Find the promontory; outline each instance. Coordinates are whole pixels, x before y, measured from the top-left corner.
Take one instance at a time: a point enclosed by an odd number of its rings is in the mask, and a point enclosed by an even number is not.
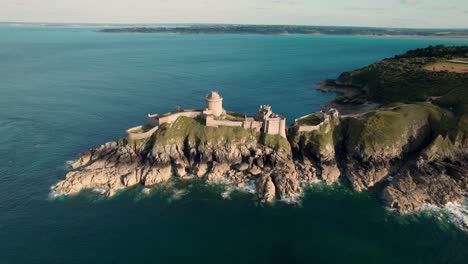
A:
[[[325,105],[321,111],[297,118],[289,127],[283,115],[274,113],[270,105],[261,105],[254,117],[224,109],[222,95],[214,90],[204,98],[204,109],[185,109],[178,107],[167,114],[149,114],[147,124],[128,129],[124,138],[85,151],[71,165],[66,177],[52,188],[55,195],[75,194],[86,189],[100,190],[103,195],[111,196],[120,190],[131,186],[142,185],[149,189],[154,188],[167,181],[200,178],[209,183],[221,183],[236,188],[253,190],[258,199],[267,202],[296,199],[301,195],[305,187],[318,183],[330,185],[336,183],[346,184],[358,192],[366,190],[377,192],[386,206],[404,213],[420,210],[425,203],[442,207],[450,202],[459,202],[466,198],[468,185],[468,47],[430,46],[380,61],[358,70],[343,73],[335,80],[326,80],[318,85],[318,89],[327,92],[337,92],[341,95]]]

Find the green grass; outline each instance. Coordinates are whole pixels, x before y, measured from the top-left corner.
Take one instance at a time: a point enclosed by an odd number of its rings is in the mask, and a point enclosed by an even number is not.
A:
[[[335,131],[338,127],[338,124],[329,122],[324,122],[318,130],[307,132],[302,132],[294,136],[289,140],[295,143],[300,143],[301,145],[305,145],[313,151],[317,153],[322,153],[334,148],[335,142]]]
[[[366,156],[370,156],[385,149],[395,147],[400,147],[408,143],[412,140],[422,140],[429,137],[433,134],[446,133],[450,126],[450,122],[454,120],[452,116],[449,112],[429,103],[417,103],[413,104],[395,104],[390,107],[379,109],[366,114],[363,120],[355,119],[348,120],[348,141],[347,143],[349,147],[356,146],[360,147]],[[417,139],[411,139],[415,129],[422,129]]]
[[[320,124],[323,120],[323,119],[315,115],[311,115],[309,116],[298,120],[298,125],[303,126],[314,126]]]
[[[152,141],[154,145],[164,145],[181,143],[187,140],[191,144],[201,144],[222,145],[234,143],[251,143],[255,142],[276,148],[290,149],[289,144],[287,140],[278,135],[269,135],[261,134],[252,129],[246,129],[239,127],[228,127],[222,126],[217,128],[213,127],[207,127],[198,120],[187,117],[179,117],[174,123],[161,126],[161,128],[153,134]]]
[[[275,135],[264,134],[260,135],[259,142],[264,145],[270,147],[277,149],[290,149],[290,145],[287,139],[286,139],[279,135]]]
[[[226,114],[219,117],[215,117],[215,120],[220,120],[237,121],[243,121],[245,118],[245,116],[241,114],[237,113],[229,112],[230,113],[226,113]]]
[[[437,63],[447,63],[450,59],[464,58],[468,57],[468,46],[450,47],[437,46],[409,51],[405,54],[386,59],[358,70],[344,73],[339,77],[340,81],[360,87],[365,87],[370,100],[384,104],[388,104],[397,102],[411,104],[431,100],[437,105],[447,109],[455,114],[456,120],[451,118],[446,122],[440,122],[441,129],[452,130],[452,134],[462,134],[468,138],[468,73],[461,73],[445,71],[435,71],[427,70],[428,65],[433,65]],[[381,136],[384,142],[389,141],[394,133],[398,133],[410,119],[405,119],[397,113],[383,112],[367,120],[368,125],[356,124],[360,122],[354,121],[350,122],[355,128],[366,127],[374,128],[374,131],[368,129],[362,132],[369,134],[369,143],[373,133]],[[384,132],[380,127],[386,127],[390,134]],[[463,64],[453,64],[458,66]]]
[[[403,102],[407,103],[424,101],[431,97],[440,97],[440,99],[436,102],[445,107],[451,107],[457,110],[459,115],[464,111],[463,105],[468,103],[468,74],[464,73],[429,71],[424,69],[429,65],[446,61],[449,59],[459,57],[464,53],[468,52],[468,46],[454,47],[448,47],[439,46],[407,52],[407,53],[390,59],[386,59],[358,70],[343,73],[338,80],[358,86],[367,88],[370,99],[381,103]]]
[[[252,129],[244,129],[240,127],[221,127],[217,128],[205,126],[195,119],[187,117],[179,117],[176,121],[171,124],[163,125],[153,136],[155,145],[162,145],[182,142],[187,139],[191,143],[203,143],[216,145],[229,143],[230,142],[238,142],[243,143],[257,139],[256,131]]]

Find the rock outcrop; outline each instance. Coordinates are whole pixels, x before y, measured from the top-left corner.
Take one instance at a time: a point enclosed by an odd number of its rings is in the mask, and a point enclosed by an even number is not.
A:
[[[347,180],[355,191],[362,191],[379,186],[386,205],[402,212],[418,211],[426,203],[442,206],[447,203],[461,200],[468,190],[468,146],[465,134],[460,132],[457,136],[442,136],[440,131],[453,118],[449,112],[428,103],[418,104],[400,104],[355,116],[333,117],[329,116],[313,130],[306,132],[289,131],[289,144],[283,137],[263,139],[256,132],[243,129],[235,132],[229,128],[206,128],[190,118],[182,118],[155,133],[151,139],[131,142],[124,140],[109,143],[86,151],[72,164],[66,177],[54,187],[55,194],[73,194],[85,189],[95,189],[103,194],[111,196],[121,189],[135,185],[156,186],[174,177],[182,179],[196,177],[204,179],[209,183],[223,183],[239,188],[254,186],[259,199],[269,203],[277,199],[291,199],[301,194],[303,187],[317,181],[332,184],[338,181],[340,177]]]
[[[192,177],[204,178],[208,182],[229,184],[240,187],[250,183],[256,186],[258,197],[265,201],[272,201],[276,198],[283,199],[294,197],[301,193],[290,149],[262,144],[254,137],[246,136],[237,140],[223,140],[215,142],[210,140],[191,140],[189,134],[163,142],[157,137],[167,136],[171,128],[156,133],[152,139],[144,142],[128,142],[124,140],[117,142],[111,142],[85,152],[70,166],[71,170],[64,179],[55,186],[55,194],[73,194],[85,189],[98,189],[108,196],[112,196],[120,189],[140,184],[146,186],[153,186],[166,181],[173,177],[183,178]],[[177,127],[177,131],[181,130],[181,125],[197,125],[186,119],[171,125]]]
[[[441,207],[450,202],[457,202],[461,201],[468,190],[468,144],[464,143],[458,139],[451,139],[438,136],[421,154],[415,162],[404,168],[400,174],[393,178],[383,191],[383,197],[385,202],[388,207],[397,209],[401,212],[410,212],[420,210],[424,204],[432,204]],[[455,140],[455,145],[451,141]]]
[[[426,203],[442,206],[447,203],[461,200],[468,191],[468,143],[464,131],[454,135],[443,131],[455,118],[451,113],[429,103],[414,104],[398,104],[372,111],[364,114],[339,117],[326,116],[325,120],[308,132],[299,132],[293,128],[289,132],[289,142],[282,137],[264,138],[254,131],[237,128],[207,128],[190,118],[182,117],[172,124],[160,129],[148,140],[111,142],[84,152],[71,166],[66,178],[55,186],[54,192],[58,194],[73,194],[85,189],[95,189],[106,195],[111,196],[121,189],[135,185],[156,186],[173,178],[186,179],[196,177],[204,179],[209,183],[221,183],[240,188],[254,186],[259,200],[271,202],[277,199],[291,199],[301,194],[303,187],[320,180],[328,185],[337,182],[340,177],[349,182],[351,187],[357,191],[372,189],[381,190],[385,204],[402,212],[418,211]]]

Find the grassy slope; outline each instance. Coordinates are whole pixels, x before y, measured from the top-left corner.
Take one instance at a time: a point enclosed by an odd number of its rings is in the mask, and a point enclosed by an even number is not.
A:
[[[430,140],[436,135],[441,134],[445,134],[456,124],[453,115],[448,111],[428,103],[415,103],[413,104],[394,104],[384,108],[367,113],[363,119],[350,119],[348,122],[347,144],[349,148],[359,149],[365,157],[369,157],[376,153],[381,153],[389,149],[398,149],[408,144],[413,144],[413,147],[419,148],[426,140]],[[411,138],[417,130],[420,138]],[[415,149],[409,149],[410,152]]]
[[[323,121],[320,117],[313,115],[312,115],[305,118],[298,120],[298,124],[301,125],[310,126],[314,126],[319,124]]]
[[[217,128],[204,126],[200,120],[186,117],[179,117],[174,123],[162,126],[162,127],[152,135],[153,145],[162,145],[175,144],[183,142],[186,140],[193,144],[200,144],[204,145],[208,144],[215,145],[222,145],[236,143],[244,143],[257,142],[264,145],[279,148],[289,149],[289,145],[288,141],[280,136],[266,135],[261,135],[253,129],[246,129],[239,127],[221,127]]]
[[[468,73],[440,72],[429,71],[424,68],[428,65],[453,58],[468,57],[468,46],[453,47],[436,46],[410,51],[405,54],[378,62],[358,70],[344,73],[339,78],[340,81],[363,87],[368,91],[369,99],[375,101],[385,104],[397,102],[410,103],[427,101],[428,99],[433,98],[434,103],[441,107],[449,109],[454,112],[458,119],[458,124],[451,133],[466,133],[468,129]]]

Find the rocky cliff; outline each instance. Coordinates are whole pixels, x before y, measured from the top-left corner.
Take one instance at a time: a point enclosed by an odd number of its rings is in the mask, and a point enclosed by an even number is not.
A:
[[[455,117],[448,111],[429,103],[395,104],[361,114],[325,119],[316,130],[309,132],[289,132],[289,143],[285,138],[257,134],[254,130],[227,127],[213,128],[204,126],[193,118],[181,117],[173,123],[162,127],[148,140],[110,142],[85,152],[70,166],[71,170],[62,181],[56,185],[54,191],[58,194],[73,194],[85,189],[96,189],[109,196],[126,187],[138,185],[153,187],[174,177],[182,179],[197,177],[204,179],[209,183],[223,183],[239,188],[254,187],[259,199],[269,202],[279,199],[294,198],[301,194],[303,187],[320,180],[327,184],[335,183],[341,178],[357,191],[370,190],[381,191],[385,204],[402,212],[418,211],[425,202],[442,206],[448,202],[460,201],[468,190],[468,146],[465,133],[447,134]]]
[[[109,196],[113,196],[119,189],[140,184],[146,186],[153,186],[166,181],[173,177],[183,178],[198,177],[203,178],[209,182],[229,184],[241,188],[247,185],[254,185],[259,198],[265,201],[272,201],[276,198],[283,199],[298,196],[301,192],[290,149],[283,146],[289,146],[286,140],[280,137],[268,136],[273,138],[266,139],[258,135],[255,131],[236,128],[215,128],[205,127],[192,118],[180,117],[177,121],[158,130],[150,140],[129,142],[122,140],[118,142],[111,142],[85,152],[70,166],[71,170],[64,179],[55,186],[55,193],[60,194],[73,194],[85,189],[97,189]]]
[[[342,116],[340,120],[330,120],[323,122],[317,130],[293,134],[289,136],[297,171],[301,178],[312,180],[321,180],[328,184],[335,182],[341,177],[345,181],[356,191],[370,190],[380,192],[386,205],[401,212],[410,212],[420,210],[425,203],[442,206],[448,203],[461,201],[468,190],[468,162],[466,133],[453,128],[457,119],[451,112],[427,102],[408,104],[394,104],[374,110],[354,115]]]

